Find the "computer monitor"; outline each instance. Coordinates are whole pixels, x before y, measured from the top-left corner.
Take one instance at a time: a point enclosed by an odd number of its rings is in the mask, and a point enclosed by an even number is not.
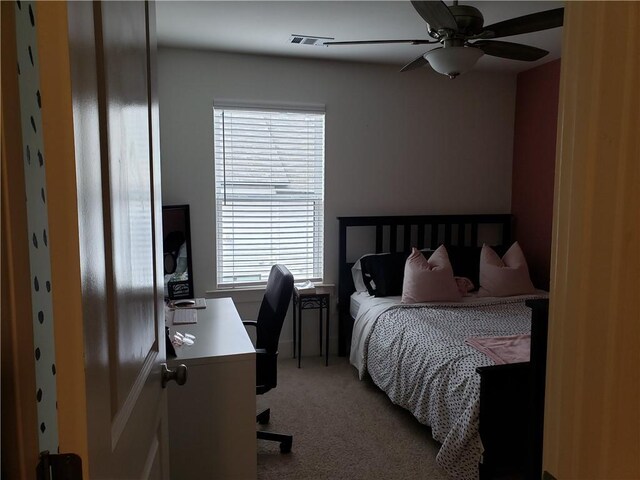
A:
[[[190,220],[189,205],[170,205],[163,207],[163,246],[164,282],[165,298],[171,299],[194,298],[191,242],[190,237]]]

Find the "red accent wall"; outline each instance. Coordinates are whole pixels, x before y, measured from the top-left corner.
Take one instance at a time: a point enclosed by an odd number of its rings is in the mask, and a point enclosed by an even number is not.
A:
[[[517,81],[512,187],[512,213],[515,219],[515,237],[519,242],[526,256],[532,280],[537,288],[549,289],[553,198],[560,69],[560,60],[556,60],[518,74]]]

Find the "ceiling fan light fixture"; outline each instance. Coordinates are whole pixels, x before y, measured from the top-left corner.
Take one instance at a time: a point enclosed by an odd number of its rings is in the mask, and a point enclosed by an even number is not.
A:
[[[472,47],[455,46],[435,49],[424,54],[424,57],[435,71],[439,73],[447,76],[452,79],[472,69],[479,59],[484,53],[481,49]]]

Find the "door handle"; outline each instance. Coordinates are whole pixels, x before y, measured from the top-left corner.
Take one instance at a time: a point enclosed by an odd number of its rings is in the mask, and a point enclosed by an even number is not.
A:
[[[168,382],[173,380],[179,385],[184,385],[187,380],[187,367],[183,364],[178,365],[175,370],[169,370],[166,363],[163,363],[161,366],[162,372],[161,373],[162,381],[161,379],[162,388],[166,388]]]

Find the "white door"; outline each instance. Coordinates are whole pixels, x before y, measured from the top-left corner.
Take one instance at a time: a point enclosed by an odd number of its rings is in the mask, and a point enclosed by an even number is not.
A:
[[[74,100],[74,127],[78,188],[78,207],[84,323],[89,477],[95,479],[168,478],[166,390],[162,389],[160,365],[165,361],[163,294],[161,259],[161,205],[154,73],[155,49],[153,4],[142,2],[68,2],[70,58]]]

